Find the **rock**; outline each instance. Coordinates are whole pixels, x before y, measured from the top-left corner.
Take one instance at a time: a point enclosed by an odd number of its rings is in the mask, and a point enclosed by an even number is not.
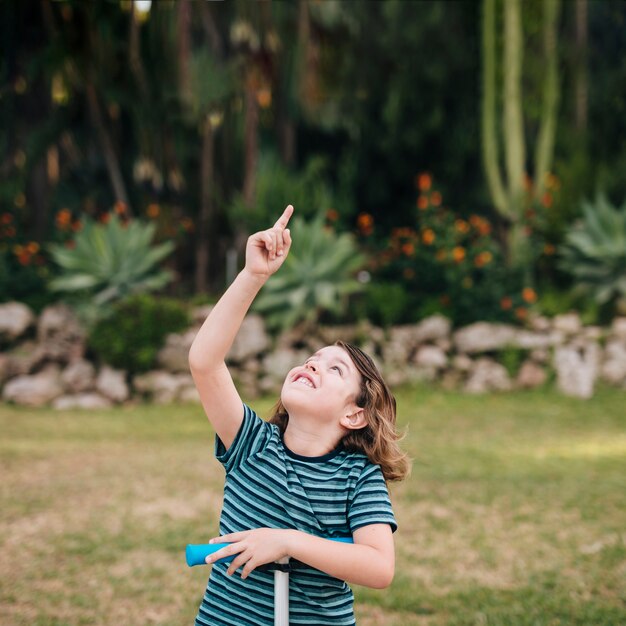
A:
[[[105,397],[116,402],[123,402],[129,398],[129,388],[126,382],[126,374],[124,371],[116,370],[106,365],[101,368],[96,380],[96,389]]]
[[[476,353],[490,351],[500,350],[510,345],[513,341],[516,334],[516,328],[510,325],[489,323],[487,322],[478,322],[457,330],[453,336],[453,341],[458,351],[466,353]]]
[[[65,363],[82,358],[85,352],[85,343],[86,333],[75,314],[67,305],[57,304],[45,308],[38,320],[37,335],[42,358],[53,361]]]
[[[470,357],[465,354],[456,354],[452,359],[452,368],[461,372],[465,372],[469,371],[472,367],[474,362]]]
[[[577,334],[581,330],[582,326],[580,315],[576,312],[568,312],[570,313],[561,314],[554,317],[552,324],[554,330],[560,331],[569,336]]]
[[[516,381],[517,386],[521,388],[534,388],[543,385],[547,379],[547,374],[545,370],[532,359],[527,359],[522,364],[518,373]]]
[[[192,320],[194,325],[200,327],[205,321],[215,305],[210,304],[208,305],[204,305],[194,308],[191,313]]]
[[[179,401],[186,403],[195,403],[199,404],[201,402],[199,394],[195,386],[186,386],[179,390],[178,397]]]
[[[95,368],[92,363],[83,359],[79,359],[70,363],[61,374],[61,380],[66,390],[75,394],[81,392],[92,390],[95,384]]]
[[[3,400],[22,405],[34,407],[44,406],[56,398],[63,394],[63,388],[60,382],[60,372],[59,367],[51,365],[36,375],[30,375],[19,376],[9,381],[5,386],[3,390]]]
[[[270,346],[270,340],[265,328],[264,322],[262,317],[256,314],[250,314],[245,317],[241,326],[236,336],[227,358],[227,362],[241,362],[253,356],[259,355],[265,352]]]
[[[531,315],[529,322],[530,329],[536,332],[548,332],[551,327],[551,322],[547,317],[538,315]]]
[[[333,345],[336,341],[341,340],[345,342],[354,344],[357,343],[358,327],[355,325],[342,325],[340,326],[326,326],[317,328],[317,335],[319,338],[320,347],[325,346]]]
[[[550,357],[550,352],[546,349],[535,349],[530,352],[529,358],[538,363],[545,364],[549,363]]]
[[[555,349],[553,361],[557,376],[557,386],[560,391],[567,395],[583,398],[589,398],[593,396],[594,385],[598,374],[600,351],[598,344],[594,343],[589,343],[582,347],[575,347],[571,345],[560,346]]]
[[[490,391],[507,391],[512,389],[512,383],[506,368],[502,365],[489,358],[481,357],[475,361],[464,388],[466,392],[475,393],[484,393]]]
[[[418,342],[415,338],[415,334],[417,326],[413,325],[404,325],[392,327],[389,332],[389,337],[382,347],[383,361],[388,364],[403,365],[408,362],[416,347]]]
[[[434,341],[435,345],[445,352],[450,352],[452,349],[452,341],[451,339],[446,337],[447,338],[441,338]]]
[[[464,376],[463,372],[459,370],[452,369],[445,372],[444,373],[441,380],[441,387],[445,390],[455,390],[461,387],[463,380]]]
[[[604,361],[601,366],[600,373],[601,378],[612,385],[620,386],[626,384],[626,344],[614,339],[609,341],[605,347]]]
[[[179,398],[182,390],[188,387],[194,387],[193,378],[188,374],[174,374],[161,370],[154,370],[143,374],[135,376],[132,382],[135,390],[141,394],[148,395],[156,402],[160,404],[165,404],[170,403]]]
[[[610,331],[611,335],[616,338],[626,342],[626,317],[617,317],[613,319]]]
[[[598,341],[604,337],[605,332],[601,327],[597,326],[587,326],[582,328],[582,338],[588,341]]]
[[[33,373],[43,362],[44,356],[38,346],[34,341],[27,341],[17,346],[9,352],[5,353],[7,359],[5,365],[5,378],[27,375]]]
[[[58,410],[81,409],[104,409],[112,407],[112,403],[108,398],[96,393],[82,393],[84,394],[66,395],[56,398],[51,406]]]
[[[438,369],[444,369],[447,365],[448,360],[444,351],[440,347],[429,345],[423,345],[418,350],[413,361],[417,366],[422,367]]]
[[[266,356],[263,360],[263,368],[267,376],[271,377],[274,381],[282,383],[290,370],[296,366],[303,364],[310,355],[309,351],[282,348],[274,351]]]
[[[561,332],[541,333],[526,330],[517,330],[514,335],[511,344],[522,349],[544,349],[558,344],[562,342],[563,336]]]
[[[436,314],[423,319],[414,329],[413,341],[417,343],[433,342],[435,341],[449,338],[451,327],[451,321],[443,315]]]
[[[0,305],[0,340],[8,342],[13,342],[24,334],[35,322],[36,318],[32,310],[24,304],[17,302],[9,302]]]
[[[166,345],[157,353],[157,361],[160,366],[170,372],[189,372],[189,351],[199,329],[192,328],[181,334],[177,333],[169,334],[166,339]]]

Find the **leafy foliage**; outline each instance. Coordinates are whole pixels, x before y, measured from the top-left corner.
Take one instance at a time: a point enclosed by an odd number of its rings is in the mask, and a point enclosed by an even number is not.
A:
[[[172,272],[159,269],[158,265],[172,250],[174,246],[170,241],[153,246],[152,242],[155,232],[155,224],[131,220],[124,223],[115,215],[111,215],[106,224],[97,223],[87,217],[71,248],[60,245],[50,245],[51,258],[61,267],[61,275],[51,281],[50,286],[52,290],[71,294],[95,307],[105,307],[130,295],[158,290],[172,280]]]
[[[100,361],[134,373],[148,371],[154,366],[157,354],[168,334],[184,329],[190,323],[186,307],[176,300],[162,298],[158,299],[146,294],[130,297],[114,305],[112,314],[97,322],[90,332],[88,341],[90,349],[94,352]]]
[[[573,276],[576,282],[575,291],[592,295],[596,302],[601,305],[615,303],[619,301],[626,301],[626,200],[620,209],[612,205],[604,194],[598,193],[593,204],[586,201],[582,203],[583,217],[579,220],[566,232],[564,242],[559,251],[560,255],[558,262],[560,268]]]
[[[300,321],[315,322],[324,311],[339,314],[345,312],[348,302],[348,296],[362,290],[361,284],[353,278],[353,274],[364,264],[364,258],[358,251],[350,233],[338,234],[324,226],[324,216],[321,212],[312,221],[306,222],[298,217],[293,220],[290,226],[294,244],[280,271],[269,280],[254,305],[255,310],[266,315],[266,322],[270,328],[285,328]]]

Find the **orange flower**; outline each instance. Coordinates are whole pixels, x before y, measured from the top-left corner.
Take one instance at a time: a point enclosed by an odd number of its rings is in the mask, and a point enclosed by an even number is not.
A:
[[[6,236],[9,237],[14,237],[16,234],[16,229],[12,226],[7,226],[4,232]]]
[[[193,231],[194,227],[193,221],[190,218],[186,217],[182,219],[181,224],[182,228],[187,232],[189,232]]]
[[[29,254],[33,255],[37,253],[39,251],[40,247],[38,243],[32,241],[27,244],[26,248],[29,253]]]
[[[435,234],[433,230],[429,228],[423,232],[422,236],[422,240],[425,244],[429,245],[432,244],[435,239]]]
[[[491,226],[488,221],[487,221],[483,219],[478,227],[478,230],[481,235],[485,236],[490,234],[491,232]]]
[[[519,320],[523,320],[527,317],[527,313],[528,313],[527,309],[523,307],[516,307],[515,311],[515,315]]]
[[[272,94],[271,90],[267,87],[263,87],[256,91],[256,96],[257,102],[261,108],[265,109],[271,105],[272,99]]]
[[[551,207],[553,203],[553,198],[551,193],[549,192],[545,192],[542,196],[541,201],[542,205],[547,208]]]
[[[424,172],[417,175],[416,180],[416,184],[417,188],[421,191],[427,191],[431,188],[432,182],[432,176],[428,173]]]
[[[360,213],[357,219],[358,226],[361,228],[365,228],[369,227],[373,225],[373,218],[370,214],[366,213]]]
[[[13,216],[9,213],[3,213],[1,217],[0,218],[0,223],[4,225],[10,224],[12,222]]]
[[[327,210],[326,216],[328,220],[333,222],[337,221],[339,217],[339,212],[335,209],[331,208]]]
[[[403,244],[402,248],[402,252],[407,256],[410,256],[414,254],[415,250],[414,245],[411,243],[406,242],[408,243]]]
[[[160,206],[156,203],[150,203],[147,208],[146,213],[149,218],[154,219],[159,216],[160,212]]]
[[[104,213],[100,216],[99,221],[103,224],[107,224],[109,221],[111,216],[110,213],[106,212],[108,213]]]
[[[127,211],[127,204],[121,201],[117,201],[114,206],[114,212],[118,215],[125,215]]]
[[[457,246],[453,248],[452,252],[452,256],[455,262],[459,263],[460,262],[465,258],[466,254],[466,252],[464,248],[460,246]]]
[[[548,255],[552,255],[555,253],[556,249],[554,245],[549,243],[546,243],[543,250],[544,254]]]
[[[367,213],[360,213],[357,219],[357,224],[360,232],[364,235],[370,235],[373,231],[373,225],[374,221],[372,216]]]
[[[427,209],[429,205],[429,201],[427,196],[425,195],[420,195],[417,200],[417,205],[418,209],[423,210]]]
[[[78,220],[77,220],[73,222],[71,227],[74,233],[75,232],[80,232],[78,231],[82,230],[83,224]]]
[[[435,191],[431,193],[430,200],[431,204],[435,206],[440,206],[442,201],[442,197],[440,193],[436,191]]]
[[[405,278],[409,280],[415,277],[415,271],[411,268],[405,268],[403,272],[404,279]]]
[[[504,310],[508,310],[512,308],[513,303],[511,298],[507,296],[506,296],[501,299],[500,304],[501,308]]]
[[[458,232],[462,233],[466,233],[468,232],[470,227],[469,226],[468,222],[462,219],[456,219],[455,222],[455,227]]]
[[[531,288],[527,287],[522,290],[522,297],[524,301],[528,303],[532,303],[536,301],[537,299],[537,295],[535,291]]]
[[[438,250],[435,256],[438,261],[443,261],[447,258],[447,254],[446,250],[442,248],[443,249]]]
[[[71,224],[72,215],[68,208],[64,208],[59,211],[56,216],[56,224],[59,229],[64,230]]]
[[[493,257],[492,253],[488,251],[484,251],[476,255],[474,262],[476,267],[482,267],[486,265],[492,261]]]
[[[524,173],[524,178],[523,182],[524,188],[526,191],[530,191],[532,189],[533,183],[532,179],[529,177],[527,173]]]

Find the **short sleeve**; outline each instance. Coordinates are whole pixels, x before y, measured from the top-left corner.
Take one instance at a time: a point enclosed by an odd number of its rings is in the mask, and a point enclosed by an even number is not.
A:
[[[379,465],[367,464],[358,480],[348,506],[348,522],[351,534],[360,527],[372,524],[388,523],[394,533],[397,529],[397,524],[393,513],[388,490]]]
[[[270,424],[261,419],[250,407],[244,404],[243,406],[244,414],[241,425],[233,442],[227,450],[219,437],[215,435],[215,455],[217,459],[225,468],[227,474],[237,468],[247,459],[256,452],[261,449],[269,437],[271,428]]]

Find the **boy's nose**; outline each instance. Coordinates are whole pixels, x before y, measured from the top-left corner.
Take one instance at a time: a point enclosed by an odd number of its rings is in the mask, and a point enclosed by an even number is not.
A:
[[[317,367],[314,363],[310,362],[304,366],[310,369],[314,372],[316,372],[317,371]]]

